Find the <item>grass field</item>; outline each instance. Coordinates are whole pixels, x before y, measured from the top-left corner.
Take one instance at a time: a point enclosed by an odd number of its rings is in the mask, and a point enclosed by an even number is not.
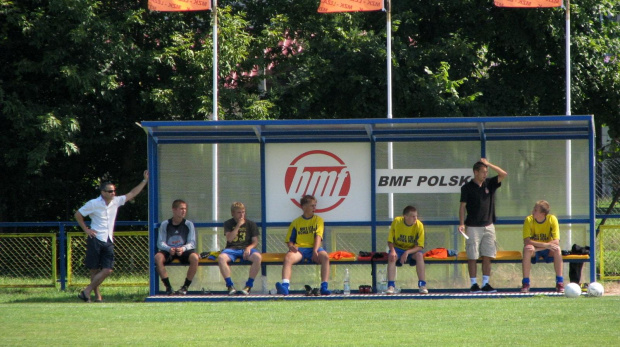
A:
[[[53,289],[0,289],[0,346],[130,346],[281,346],[285,345],[306,346],[390,346],[411,345],[470,346],[479,345],[502,346],[513,345],[618,346],[620,342],[620,296],[569,299],[564,297],[544,297],[497,299],[385,300],[334,300],[188,303],[145,303],[147,288],[103,288],[106,302],[88,304],[77,301],[77,291],[60,292]]]

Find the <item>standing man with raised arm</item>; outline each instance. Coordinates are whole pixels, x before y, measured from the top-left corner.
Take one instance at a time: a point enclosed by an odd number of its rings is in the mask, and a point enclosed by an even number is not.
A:
[[[507,172],[495,165],[490,163],[485,157],[473,165],[473,179],[461,187],[461,192],[459,214],[459,225],[458,230],[469,237],[466,241],[466,249],[468,261],[468,270],[470,278],[470,292],[497,292],[489,283],[491,272],[491,260],[496,257],[496,234],[494,224],[496,220],[495,209],[495,192],[501,186],[501,182],[508,176]],[[481,289],[477,282],[477,259],[482,256],[483,285]],[[489,167],[499,175],[487,179]],[[465,212],[468,213],[465,219]]]
[[[101,183],[100,189],[101,195],[97,198],[90,200],[74,214],[75,218],[80,226],[87,236],[87,247],[85,261],[86,268],[90,269],[91,283],[78,294],[78,298],[86,302],[91,302],[90,295],[93,290],[96,296],[96,302],[101,302],[102,298],[99,290],[99,286],[112,272],[114,261],[114,250],[113,237],[114,225],[117,213],[119,207],[132,200],[141,192],[148,182],[149,172],[144,170],[143,176],[143,180],[127,194],[120,196],[116,196],[116,190],[115,185],[110,182]],[[84,219],[87,215],[91,219],[91,223],[90,227],[86,226]]]

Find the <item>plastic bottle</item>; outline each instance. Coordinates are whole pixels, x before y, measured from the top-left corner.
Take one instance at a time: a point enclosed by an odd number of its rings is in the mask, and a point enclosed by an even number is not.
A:
[[[348,268],[346,268],[345,271],[344,277],[343,294],[346,295],[350,295],[350,277]]]
[[[379,272],[378,285],[377,292],[384,294],[387,290],[387,281],[386,274],[384,269],[380,269]]]

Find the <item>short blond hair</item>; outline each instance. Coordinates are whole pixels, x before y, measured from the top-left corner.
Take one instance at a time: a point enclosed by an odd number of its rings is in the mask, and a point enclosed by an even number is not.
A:
[[[538,209],[538,211],[545,214],[545,215],[549,214],[550,210],[550,206],[548,202],[544,200],[540,200],[538,201],[537,201],[534,207],[534,209]]]
[[[234,213],[236,210],[241,209],[245,210],[246,209],[244,204],[240,202],[233,202],[231,205],[231,213]]]

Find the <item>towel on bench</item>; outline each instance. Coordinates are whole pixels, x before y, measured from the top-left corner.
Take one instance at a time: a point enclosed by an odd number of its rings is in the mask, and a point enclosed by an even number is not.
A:
[[[347,258],[353,260],[355,260],[355,254],[345,251],[334,251],[336,252],[329,253],[329,259],[335,260],[339,260]]]

